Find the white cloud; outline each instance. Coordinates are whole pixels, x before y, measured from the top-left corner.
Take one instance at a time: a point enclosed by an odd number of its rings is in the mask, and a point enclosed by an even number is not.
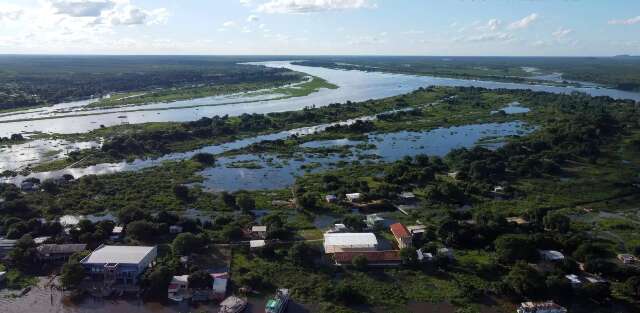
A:
[[[240,4],[247,7],[252,6],[252,0],[240,0],[240,2],[239,0]]]
[[[556,38],[556,39],[560,39],[564,38],[568,35],[572,33],[573,31],[572,29],[562,28],[562,27],[552,33],[552,36]]]
[[[259,17],[255,15],[251,15],[247,17],[247,22],[257,22],[259,19]]]
[[[632,25],[640,23],[640,16],[636,16],[628,19],[609,20],[608,24],[615,25]]]
[[[475,42],[488,42],[503,41],[507,41],[513,39],[513,35],[512,35],[508,33],[496,32],[498,33],[489,33],[473,36],[468,37],[467,36],[466,41]]]
[[[377,6],[375,4],[371,4],[369,0],[270,0],[270,1],[259,6],[257,10],[260,12],[269,13],[308,13],[328,11],[367,8],[373,8]]]
[[[488,29],[492,31],[496,31],[500,26],[502,22],[501,20],[497,19],[492,19],[488,21],[487,25]]]
[[[421,35],[425,33],[425,31],[421,30],[410,30],[403,32],[403,34],[408,35]]]
[[[22,16],[24,12],[22,9],[16,7],[10,6],[12,7],[0,7],[0,22],[3,21],[14,21],[18,19]]]
[[[232,21],[228,21],[223,23],[223,27],[227,28],[231,27],[235,27],[237,24],[236,22]]]
[[[514,22],[509,25],[509,29],[523,29],[528,27],[537,20],[538,20],[539,16],[537,13],[533,13],[521,19]]]
[[[162,8],[151,10],[146,10],[132,6],[127,6],[121,10],[109,12],[104,20],[111,25],[148,25],[163,24],[167,21],[169,14],[168,10]]]
[[[117,4],[112,0],[53,0],[49,3],[55,10],[56,14],[60,14],[75,17],[97,17],[101,16],[103,12],[112,9]]]

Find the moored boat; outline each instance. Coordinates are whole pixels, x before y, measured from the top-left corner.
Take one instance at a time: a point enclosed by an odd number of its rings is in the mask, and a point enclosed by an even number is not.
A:
[[[237,313],[241,312],[245,309],[247,305],[247,301],[244,299],[234,296],[230,296],[220,303],[220,308],[218,312],[221,313]]]
[[[265,313],[281,313],[285,311],[289,301],[289,289],[278,289],[274,297],[268,300],[265,307]]]

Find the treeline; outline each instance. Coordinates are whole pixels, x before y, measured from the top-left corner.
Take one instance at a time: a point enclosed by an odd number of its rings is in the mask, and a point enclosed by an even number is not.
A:
[[[165,88],[174,88],[196,86],[282,81],[286,82],[295,80],[299,77],[286,69],[270,68],[236,64],[239,60],[220,57],[155,57],[105,56],[101,57],[89,56],[2,56],[0,62],[0,109],[6,109],[56,103],[92,97],[97,97],[113,92],[124,92]]]

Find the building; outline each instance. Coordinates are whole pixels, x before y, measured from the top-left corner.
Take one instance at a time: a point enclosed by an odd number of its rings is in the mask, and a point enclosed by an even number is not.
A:
[[[399,223],[395,223],[390,226],[390,229],[397,243],[399,248],[401,249],[409,247],[412,245],[412,238],[411,234],[408,230],[403,224]]]
[[[425,232],[426,234],[426,229],[427,229],[425,225],[410,225],[412,226],[407,226],[407,228],[410,233],[414,238],[418,238],[424,234]]]
[[[267,226],[253,226],[251,229],[251,233],[253,237],[258,238],[265,239],[267,236]]]
[[[419,250],[416,250],[417,256],[418,261],[422,263],[423,262],[429,262],[433,260],[434,258],[433,254],[431,253],[425,252],[421,249],[417,249]]]
[[[446,248],[441,248],[437,250],[437,252],[438,256],[443,257],[445,257],[451,260],[455,259],[453,249],[444,247]]]
[[[631,254],[618,254],[617,257],[623,264],[633,264],[638,262],[638,258]]]
[[[582,281],[578,276],[574,274],[569,274],[571,275],[566,275],[565,277],[574,288],[582,285]]]
[[[541,259],[545,261],[552,262],[564,260],[564,256],[561,252],[554,250],[540,250],[537,252],[539,252]]]
[[[337,202],[338,199],[337,196],[333,195],[326,195],[325,197],[325,201],[328,203],[333,203]]]
[[[352,202],[356,202],[360,200],[362,198],[362,194],[360,193],[349,193],[351,194],[346,194],[345,196],[347,200],[347,201]]]
[[[113,241],[117,241],[121,239],[123,234],[124,228],[123,226],[114,226],[110,238]]]
[[[414,193],[410,192],[402,192],[398,197],[400,201],[404,202],[405,203],[410,203],[416,201],[416,197]]]
[[[186,298],[188,298],[188,275],[183,275],[179,276],[173,276],[173,277],[168,287],[168,299],[178,302],[182,301]]]
[[[251,250],[256,249],[262,248],[266,246],[266,241],[264,240],[252,240],[248,243],[250,244],[250,248]]]
[[[0,239],[0,259],[3,258],[8,255],[9,252],[14,248],[17,241],[17,240],[4,239]]]
[[[378,214],[370,214],[366,216],[365,222],[369,228],[373,229],[381,227],[384,225],[385,219],[381,216]]]
[[[334,254],[334,258],[337,265],[347,265],[352,264],[354,258],[358,256],[362,256],[366,258],[368,262],[366,263],[370,266],[396,266],[401,263],[401,259],[400,254],[398,250],[391,250],[389,251],[371,251],[349,252],[338,252]]]
[[[169,233],[172,234],[178,234],[183,232],[183,227],[178,225],[173,225],[169,226]]]
[[[352,252],[373,251],[377,250],[378,243],[377,239],[373,233],[328,233],[324,235],[324,245],[325,253],[330,254],[340,252]]]
[[[219,300],[217,301],[223,300],[226,296],[227,288],[229,279],[229,275],[226,271],[222,273],[215,273],[211,274],[213,280],[211,298],[213,300]]]
[[[42,237],[37,237],[33,239],[34,243],[37,245],[41,245],[43,244],[51,238],[50,236],[40,236]]]
[[[52,262],[63,262],[68,260],[70,256],[77,252],[84,251],[86,248],[86,244],[43,244],[37,247],[38,256],[40,260]]]
[[[344,224],[334,224],[331,228],[326,231],[326,233],[343,233],[348,231],[348,229],[346,225]]]
[[[557,304],[552,301],[548,301],[546,302],[524,302],[517,308],[517,313],[567,313],[567,310],[563,307]]]
[[[148,268],[152,266],[157,256],[157,248],[154,246],[116,246],[102,245],[95,250],[80,262],[90,275],[95,279],[103,279],[106,284],[111,284],[120,283],[124,285],[137,284],[139,276]]]

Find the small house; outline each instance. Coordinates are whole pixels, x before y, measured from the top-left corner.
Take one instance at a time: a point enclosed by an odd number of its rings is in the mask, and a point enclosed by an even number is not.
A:
[[[571,275],[566,275],[565,277],[574,288],[582,285],[582,281],[579,276],[578,276],[574,274],[569,274]]]
[[[567,313],[567,310],[563,307],[557,304],[552,301],[545,302],[525,302],[521,303],[517,309],[517,313]]]
[[[173,277],[168,287],[168,299],[178,302],[180,302],[187,298],[188,298],[188,275],[182,275],[178,276],[173,276]]]
[[[325,253],[330,254],[340,252],[351,252],[372,251],[376,251],[378,246],[378,242],[375,234],[371,233],[326,233],[324,236],[324,247]]]
[[[416,199],[416,197],[414,193],[410,192],[402,192],[398,197],[400,200],[401,201],[405,203],[410,203],[415,201]]]
[[[412,245],[412,237],[410,233],[406,227],[403,224],[399,223],[395,223],[390,226],[390,230],[392,233],[400,249],[406,248]]]
[[[117,241],[121,239],[123,234],[124,227],[122,226],[114,226],[110,238],[113,241]]]
[[[362,199],[362,194],[360,193],[348,193],[350,194],[346,194],[345,196],[348,202],[356,202]]]
[[[448,258],[446,259],[452,260],[455,258],[453,249],[444,247],[446,248],[441,248],[437,250],[437,252],[438,256]]]
[[[328,203],[333,203],[337,202],[337,198],[338,199],[336,195],[326,195],[325,197],[325,201]]]
[[[70,256],[78,252],[86,250],[86,244],[42,244],[36,248],[37,250],[39,260],[50,262],[64,262],[68,260]]]
[[[248,243],[250,244],[250,248],[251,250],[258,249],[262,248],[266,246],[266,241],[264,240],[252,240]]]
[[[412,226],[407,226],[407,228],[411,235],[414,239],[422,237],[426,232],[426,226],[422,225],[410,225]]]
[[[120,283],[124,285],[138,285],[139,277],[145,270],[153,265],[157,256],[157,247],[153,246],[118,246],[102,245],[96,249],[89,255],[80,261],[81,264],[92,278],[103,279],[105,283]]]
[[[373,229],[378,228],[383,226],[385,221],[385,218],[384,218],[378,214],[370,214],[366,216],[365,222],[369,228]]]
[[[45,242],[51,238],[50,236],[40,236],[42,237],[37,237],[33,239],[34,243],[37,245],[41,245],[45,243]]]
[[[417,257],[418,261],[422,263],[423,262],[431,262],[434,258],[433,254],[431,253],[425,252],[424,253],[422,249],[418,249],[417,251],[416,249]]]
[[[258,238],[265,239],[267,236],[267,226],[253,226],[251,229],[251,233],[253,237]]]
[[[631,254],[618,254],[617,257],[623,264],[633,264],[638,262],[638,258]]]
[[[540,250],[538,251],[542,260],[550,262],[562,261],[565,257],[564,256],[561,252],[554,250]]]
[[[211,299],[219,301],[224,299],[226,296],[227,288],[229,279],[229,275],[226,271],[222,273],[212,273],[211,275],[213,279]]]
[[[169,226],[169,233],[172,234],[178,234],[183,232],[183,227],[178,225],[173,225]]]
[[[14,248],[17,241],[18,240],[4,239],[0,239],[0,259],[5,257]]]
[[[334,224],[331,228],[326,231],[326,233],[343,233],[348,231],[348,229],[346,225],[344,224]]]

